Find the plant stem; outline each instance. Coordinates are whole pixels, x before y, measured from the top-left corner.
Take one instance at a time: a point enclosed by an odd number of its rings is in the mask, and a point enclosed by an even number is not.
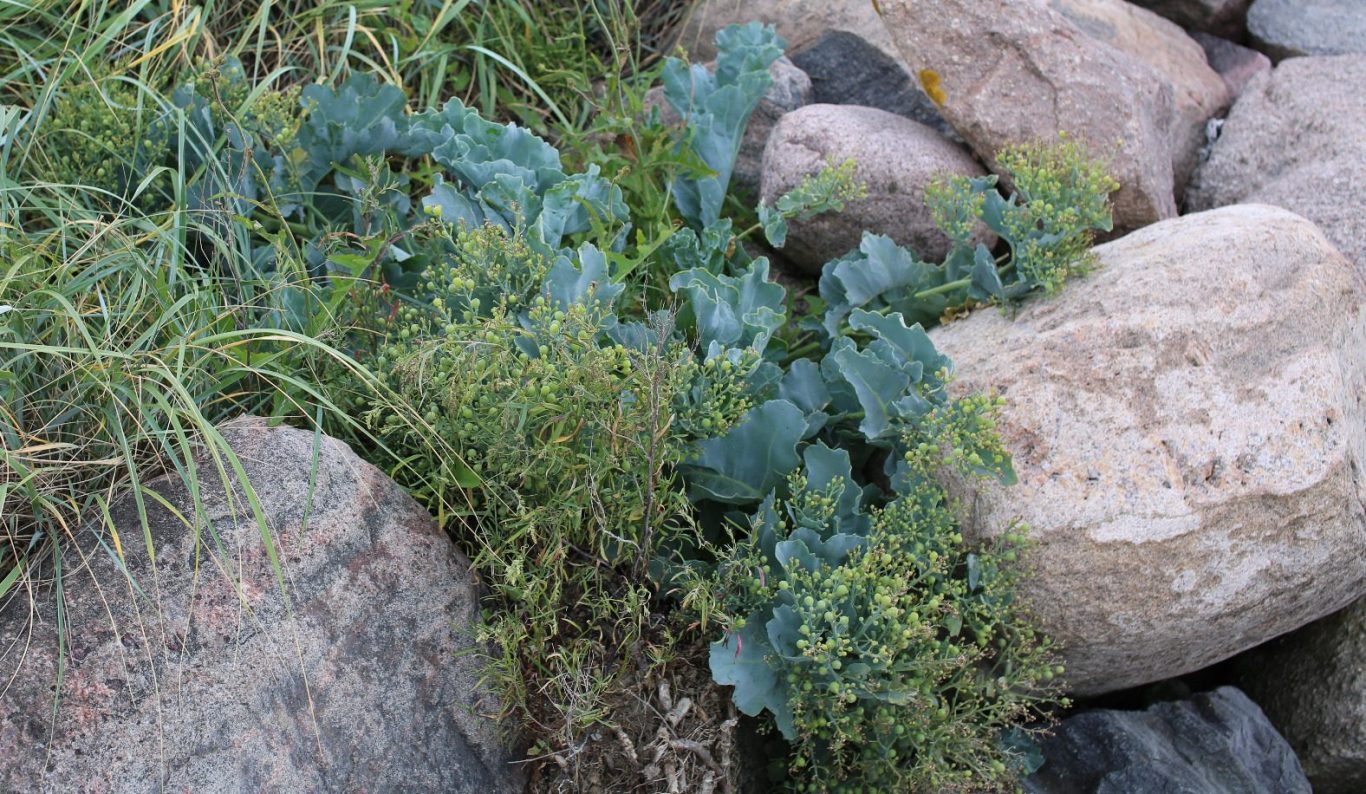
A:
[[[971,284],[971,278],[964,278],[950,282],[922,291],[915,293],[913,297],[918,299],[942,294],[966,287]]]
[[[819,340],[815,340],[788,351],[783,363],[787,364],[799,358],[804,358],[821,349],[821,344]]]

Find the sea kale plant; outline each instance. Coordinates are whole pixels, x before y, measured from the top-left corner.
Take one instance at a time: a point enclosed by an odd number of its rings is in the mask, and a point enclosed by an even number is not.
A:
[[[767,71],[784,46],[771,28],[755,24],[721,31],[716,71],[670,59],[662,68],[665,96],[684,122],[665,162],[672,207],[642,232],[621,188],[591,159],[569,168],[556,148],[524,127],[494,124],[460,102],[409,113],[405,91],[359,71],[339,83],[276,90],[250,85],[238,64],[224,60],[149,110],[160,120],[99,174],[96,155],[133,129],[119,113],[152,105],[116,84],[103,94],[119,112],[88,123],[59,104],[49,151],[86,146],[53,167],[94,171],[108,195],[136,202],[150,195],[234,220],[230,233],[262,280],[279,279],[260,321],[276,328],[326,337],[355,361],[299,357],[299,379],[357,418],[366,433],[344,424],[360,451],[421,498],[470,555],[487,595],[481,637],[490,648],[490,677],[541,753],[565,759],[672,655],[709,645],[710,672],[743,712],[773,725],[791,750],[782,781],[799,790],[943,791],[1005,785],[1035,762],[1024,726],[1042,715],[1057,668],[1013,593],[1028,547],[1020,529],[989,545],[969,545],[940,477],[1015,477],[995,431],[996,399],[951,393],[952,363],[937,351],[923,328],[973,304],[1014,304],[1033,291],[1052,291],[1086,264],[1091,232],[1109,228],[1109,179],[1074,142],[1020,147],[1000,156],[1013,192],[1001,194],[995,177],[945,180],[929,192],[931,212],[955,245],[938,265],[876,234],[824,268],[812,314],[794,317],[792,296],[740,242],[756,230],[780,247],[787,225],[860,196],[850,164],[835,164],[757,213],[757,225],[738,235],[726,213],[730,175],[747,120],[772,80]],[[970,240],[981,223],[1004,241],[998,254]],[[153,164],[179,157],[180,182],[165,185]]]

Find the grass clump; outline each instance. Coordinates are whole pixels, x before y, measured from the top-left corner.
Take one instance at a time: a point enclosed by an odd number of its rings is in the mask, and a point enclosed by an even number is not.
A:
[[[0,273],[0,544],[0,595],[28,581],[27,574],[74,536],[87,521],[98,524],[112,498],[163,472],[194,482],[197,454],[217,439],[213,424],[244,413],[268,413],[283,409],[298,416],[332,408],[318,390],[284,366],[296,349],[307,347],[350,367],[336,351],[303,336],[259,324],[268,296],[264,290],[243,302],[243,282],[190,266],[175,236],[137,223],[71,219],[57,231],[32,239],[7,233],[2,244],[5,264]],[[116,528],[106,525],[112,553],[121,554]]]

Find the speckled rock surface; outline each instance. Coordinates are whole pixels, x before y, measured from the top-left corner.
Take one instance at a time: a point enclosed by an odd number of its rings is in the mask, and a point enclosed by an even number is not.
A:
[[[1366,213],[1361,208],[1360,187],[1366,183],[1366,101],[1359,86],[1366,86],[1366,55],[1294,58],[1281,63],[1268,75],[1258,76],[1246,87],[1232,109],[1206,162],[1199,168],[1187,195],[1187,203],[1193,211],[1237,203],[1259,202],[1285,207],[1315,222],[1336,245],[1366,273]]]
[[[1366,600],[1362,600],[1340,612],[1257,649],[1240,658],[1236,667],[1239,684],[1255,699],[1298,754],[1317,794],[1358,794],[1366,790]]]
[[[1094,710],[1067,717],[1041,745],[1046,761],[1041,769],[1022,783],[1028,794],[1311,794],[1310,785],[1294,753],[1252,700],[1234,687],[1222,687],[1212,692],[1200,693],[1187,700],[1158,703],[1142,711]]]
[[[1223,113],[1232,102],[1227,85],[1208,63],[1202,47],[1173,22],[1122,0],[1050,0],[1050,6],[1061,13],[1087,34],[1149,66],[1171,86],[1175,114],[1168,132],[1172,153],[1175,194],[1178,202],[1197,163],[1199,152],[1206,142],[1205,129],[1208,120]]]
[[[1170,134],[1174,116],[1172,86],[1145,63],[1089,36],[1043,0],[880,0],[884,21],[904,59],[918,76],[926,70],[938,76],[941,114],[994,171],[994,156],[1007,145],[1055,136],[1060,130],[1072,133],[1106,156],[1121,188],[1113,197],[1116,228],[1125,232],[1176,215]]]
[[[951,243],[934,225],[924,202],[924,190],[938,174],[984,175],[984,171],[968,152],[924,125],[885,111],[855,106],[813,104],[782,117],[770,137],[763,159],[761,199],[770,204],[830,162],[856,161],[855,176],[867,184],[868,197],[849,203],[843,212],[825,214],[805,222],[791,221],[783,255],[806,272],[817,275],[823,264],[858,247],[864,231],[887,235],[929,261],[942,261]],[[994,239],[982,225],[979,240],[990,244]]]
[[[1366,593],[1366,281],[1313,224],[1280,208],[1242,204],[1163,222],[1095,249],[1101,264],[1094,274],[1048,299],[1028,302],[1013,319],[989,308],[931,332],[934,343],[956,363],[959,390],[997,392],[1006,399],[999,426],[1021,482],[1009,489],[988,483],[949,483],[965,509],[969,534],[995,536],[1022,519],[1037,544],[1024,590],[1045,630],[1062,644],[1066,683],[1073,692],[1096,695],[1195,671],[1335,611]]]
[[[241,488],[229,499],[210,465],[200,470],[206,524],[194,528],[149,498],[147,508],[157,567],[150,564],[134,504],[128,498],[115,503],[112,514],[127,565],[126,577],[112,560],[113,537],[84,532],[64,565],[67,662],[52,719],[58,656],[53,594],[49,586],[12,595],[0,610],[0,744],[0,790],[58,792],[473,791],[492,793],[521,791],[522,783],[486,714],[497,705],[482,694],[478,659],[457,653],[470,645],[461,632],[477,619],[476,592],[467,565],[423,509],[391,481],[336,440],[322,438],[314,492],[309,500],[313,434],[245,419],[222,427],[263,505],[289,595],[288,607]],[[162,483],[157,489],[186,517],[196,514],[184,488]]]
[[[760,189],[762,158],[766,143],[777,121],[785,114],[812,102],[812,83],[809,76],[784,55],[768,67],[772,83],[750,117],[745,129],[731,177],[733,186],[738,186],[757,199]],[[656,86],[647,92],[644,101],[646,108],[657,107],[661,110],[661,120],[667,124],[681,124],[682,118],[665,100],[663,86]],[[706,65],[709,71],[715,71],[715,61]]]
[[[1253,42],[1275,60],[1308,55],[1323,56],[1366,52],[1366,4],[1358,0],[1254,0],[1247,16],[1247,27]]]

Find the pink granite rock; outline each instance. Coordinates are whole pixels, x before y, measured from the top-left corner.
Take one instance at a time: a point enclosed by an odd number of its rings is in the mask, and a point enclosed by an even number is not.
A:
[[[1079,137],[1109,159],[1112,173],[1122,186],[1114,196],[1116,229],[1124,232],[1176,215],[1170,134],[1174,118],[1173,92],[1169,83],[1145,63],[1088,35],[1043,0],[880,0],[884,22],[908,64],[923,79],[934,81],[942,115],[991,167],[999,150],[1012,144],[1053,137],[1062,130]]]
[[[1120,0],[1051,0],[1050,5],[1092,37],[1146,64],[1172,87],[1175,114],[1169,129],[1176,197],[1179,203],[1187,183],[1198,162],[1199,154],[1206,141],[1206,124],[1211,118],[1223,114],[1231,103],[1231,95],[1224,81],[1208,63],[1202,47],[1175,24],[1151,12]]]

